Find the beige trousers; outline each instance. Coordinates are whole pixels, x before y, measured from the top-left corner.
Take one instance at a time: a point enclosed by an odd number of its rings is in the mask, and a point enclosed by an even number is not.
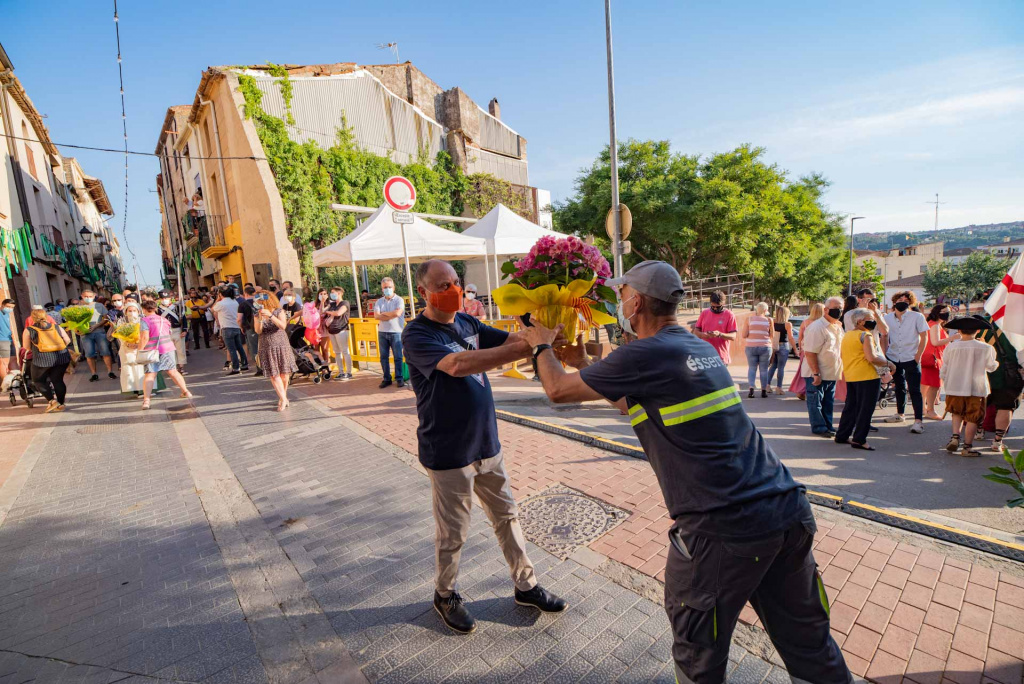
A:
[[[524,537],[518,518],[518,509],[510,490],[508,476],[504,467],[503,454],[499,454],[458,469],[444,470],[428,470],[432,486],[433,509],[436,525],[436,590],[445,599],[455,590],[462,547],[466,540],[471,522],[472,494],[475,493],[493,527],[502,551],[511,571],[511,576],[518,590],[527,591],[537,585],[534,567],[527,556]]]

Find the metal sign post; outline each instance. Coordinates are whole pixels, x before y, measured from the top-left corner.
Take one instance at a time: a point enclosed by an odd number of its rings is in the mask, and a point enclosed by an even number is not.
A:
[[[416,191],[412,182],[401,176],[393,176],[385,182],[383,194],[386,202],[394,210],[392,216],[394,223],[399,224],[401,233],[404,260],[409,294],[411,316],[416,316],[415,301],[415,291],[411,274],[411,269],[407,245],[405,225],[412,224],[416,219],[408,212],[416,202]]]
[[[605,0],[607,67],[609,111],[610,146],[611,192],[611,206],[614,213],[614,227],[612,240],[614,276],[621,277],[623,268],[621,242],[623,238],[621,230],[621,218],[619,191],[614,85],[614,74],[610,0]]]

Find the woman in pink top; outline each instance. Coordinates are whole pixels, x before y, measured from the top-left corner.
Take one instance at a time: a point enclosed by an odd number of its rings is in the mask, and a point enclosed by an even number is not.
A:
[[[746,319],[743,326],[743,337],[745,341],[745,348],[748,364],[748,378],[749,392],[748,397],[753,398],[755,391],[755,379],[759,371],[762,398],[768,397],[768,371],[772,350],[772,335],[773,325],[771,319],[767,317],[768,305],[764,302],[760,302],[755,305],[754,314]]]
[[[158,304],[153,300],[147,300],[142,305],[144,315],[140,322],[140,338],[138,348],[144,351],[156,350],[159,355],[158,361],[147,364],[143,387],[144,395],[142,409],[149,409],[151,392],[158,373],[163,371],[177,384],[181,391],[181,398],[192,398],[184,379],[177,369],[175,346],[170,334],[170,325],[167,320],[157,314]]]

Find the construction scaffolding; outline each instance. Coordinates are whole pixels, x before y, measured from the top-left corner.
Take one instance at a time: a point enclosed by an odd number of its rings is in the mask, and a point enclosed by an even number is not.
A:
[[[755,287],[755,277],[753,273],[737,273],[683,281],[684,296],[680,304],[680,309],[698,311],[709,306],[708,298],[713,291],[722,291],[725,295],[725,307],[732,309],[752,308],[756,302]]]

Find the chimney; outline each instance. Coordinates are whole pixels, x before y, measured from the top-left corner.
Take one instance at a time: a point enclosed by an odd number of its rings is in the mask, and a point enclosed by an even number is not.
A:
[[[492,100],[488,104],[488,111],[490,115],[499,120],[501,120],[501,112],[499,103],[496,98],[492,98]]]

